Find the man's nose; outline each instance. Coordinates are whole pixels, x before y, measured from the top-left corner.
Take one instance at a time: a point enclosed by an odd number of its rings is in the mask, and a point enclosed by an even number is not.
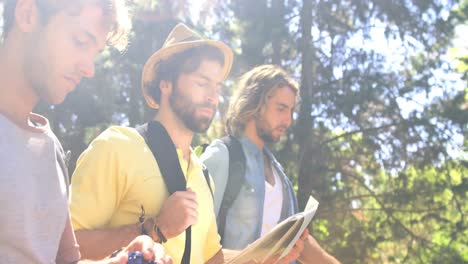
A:
[[[95,72],[95,67],[94,60],[86,58],[87,59],[83,59],[78,66],[78,70],[81,76],[88,78],[90,78],[94,76]]]

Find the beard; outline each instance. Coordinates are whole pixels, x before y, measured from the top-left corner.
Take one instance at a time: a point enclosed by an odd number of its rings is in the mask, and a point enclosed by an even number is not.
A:
[[[199,108],[209,108],[213,110],[213,114],[216,110],[216,106],[212,104],[208,103],[202,103],[196,104],[188,97],[179,92],[179,87],[175,86],[173,92],[169,98],[169,102],[174,112],[188,129],[196,133],[205,133],[208,129],[214,117],[214,115],[211,117],[204,117],[206,116],[198,117],[196,115],[196,110]]]
[[[261,118],[256,118],[256,130],[258,135],[264,142],[268,144],[275,143],[279,141],[282,134],[281,133],[278,137],[274,135],[274,131],[277,129],[282,129],[286,130],[288,128],[285,126],[279,126],[275,128],[272,127],[267,121],[260,117]]]

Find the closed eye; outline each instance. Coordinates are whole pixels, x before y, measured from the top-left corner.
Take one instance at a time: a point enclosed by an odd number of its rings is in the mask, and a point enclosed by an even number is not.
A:
[[[73,37],[73,41],[76,46],[81,48],[86,46],[86,41],[82,40],[77,37]]]
[[[283,112],[287,110],[287,108],[282,106],[278,107],[277,109],[279,112]]]

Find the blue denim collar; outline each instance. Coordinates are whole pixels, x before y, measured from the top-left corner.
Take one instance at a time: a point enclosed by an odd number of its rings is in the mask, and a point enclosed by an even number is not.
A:
[[[243,146],[245,151],[254,156],[260,155],[262,154],[262,150],[246,136],[244,135],[237,139],[241,142],[241,143]]]

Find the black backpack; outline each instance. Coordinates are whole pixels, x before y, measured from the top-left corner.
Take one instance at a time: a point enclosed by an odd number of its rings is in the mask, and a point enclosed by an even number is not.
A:
[[[226,186],[230,188],[226,188],[224,194],[220,207],[217,218],[218,232],[221,237],[221,242],[223,241],[223,237],[226,223],[227,212],[239,194],[242,186],[245,181],[246,163],[246,159],[243,151],[242,146],[238,139],[232,136],[227,136],[220,139],[226,146],[228,150],[229,154],[229,167],[228,178]],[[203,147],[206,148],[207,144]]]
[[[145,140],[145,141],[152,152],[158,164],[169,194],[170,195],[178,191],[186,191],[186,181],[179,163],[175,145],[164,127],[158,121],[151,121],[148,123],[138,127],[136,129]],[[184,253],[181,264],[190,264],[191,246],[191,225],[186,230],[186,237]],[[212,194],[213,195],[209,179],[208,169],[204,168],[203,173]]]

